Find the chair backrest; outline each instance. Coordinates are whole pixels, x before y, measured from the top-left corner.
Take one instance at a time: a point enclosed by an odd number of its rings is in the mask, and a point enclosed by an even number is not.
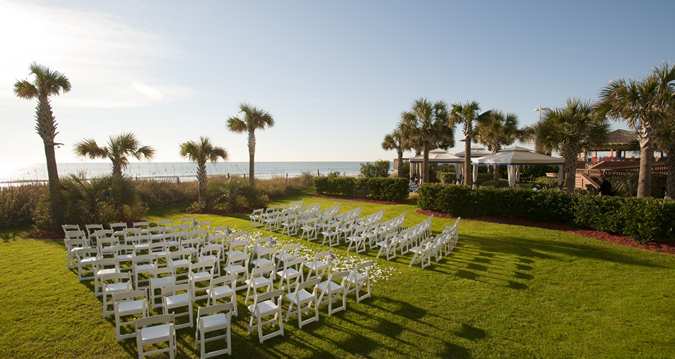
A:
[[[104,229],[102,224],[88,224],[84,226],[88,236],[90,237],[98,231],[102,230]]]
[[[117,292],[112,294],[112,302],[116,302],[124,300],[134,300],[147,299],[147,292],[146,290],[142,290],[138,289],[140,290],[136,290]]]
[[[208,306],[203,307],[199,306],[198,311],[197,318],[201,318],[201,317],[220,313],[224,313],[229,317],[234,308],[232,303],[219,303]]]
[[[77,224],[63,224],[62,227],[63,232],[72,231],[80,230],[80,226]]]
[[[189,268],[189,272],[192,273],[204,272],[208,272],[212,273],[216,262],[210,259],[203,259],[201,260],[200,260],[196,263],[191,263]]]
[[[298,281],[296,284],[295,291],[296,295],[298,295],[297,293],[303,289],[308,290],[306,291],[312,292],[316,286],[319,282],[319,278],[313,277],[315,278],[308,279],[303,282]]]
[[[266,263],[268,264],[263,264],[259,266],[252,269],[251,274],[250,274],[252,278],[271,275],[275,270],[275,265],[272,263]]]
[[[227,285],[231,287],[231,288],[235,288],[236,286],[236,276],[232,275],[223,275],[225,276],[215,277],[211,279],[209,287],[212,289],[220,286]]]
[[[126,229],[127,229],[127,224],[123,222],[118,222],[114,223],[110,223],[109,225],[109,228],[115,231],[120,231]]]
[[[175,319],[175,314],[164,314],[162,315],[157,315],[149,317],[142,318],[135,321],[135,326],[137,333],[139,329],[151,326],[167,324],[174,323]]]
[[[99,276],[99,280],[103,282],[117,282],[123,280],[128,282],[131,278],[131,273],[127,272],[118,272],[114,273],[110,273],[104,274]]]
[[[136,228],[140,228],[145,229],[149,227],[150,223],[146,221],[141,221],[137,222],[134,222],[132,223],[132,227]]]
[[[191,287],[190,285],[186,283],[180,284],[175,284],[175,283],[171,286],[167,287],[168,291],[173,295],[188,293],[188,295],[191,295]]]
[[[286,292],[282,289],[276,289],[278,290],[274,290],[263,293],[254,292],[254,308],[257,303],[276,298],[280,299],[285,293]]]
[[[151,254],[146,254],[148,255],[137,255],[132,258],[132,261],[134,266],[142,264],[150,264],[155,262],[156,258],[156,256]]]

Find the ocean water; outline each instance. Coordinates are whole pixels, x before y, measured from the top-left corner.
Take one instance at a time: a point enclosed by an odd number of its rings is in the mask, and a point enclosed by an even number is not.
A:
[[[337,172],[347,175],[354,175],[359,174],[360,162],[256,162],[255,167],[256,177],[265,178],[288,175],[289,177],[298,176],[305,172],[325,174],[332,172]],[[196,166],[193,162],[135,162],[129,164],[125,171],[125,175],[136,178],[145,178],[178,177],[185,179],[195,178]],[[60,163],[58,166],[60,178],[72,175],[82,175],[88,178],[104,176],[111,174],[112,166],[108,163]],[[217,163],[207,163],[207,170],[210,175],[243,175],[248,174],[248,162],[219,162]],[[0,179],[2,181],[47,180],[46,165],[40,164],[21,169],[10,175]]]

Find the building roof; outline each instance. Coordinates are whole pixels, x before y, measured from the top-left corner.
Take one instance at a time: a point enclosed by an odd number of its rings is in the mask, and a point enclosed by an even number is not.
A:
[[[562,164],[565,162],[562,158],[550,156],[538,153],[524,147],[514,146],[515,147],[506,148],[501,150],[496,153],[481,157],[472,159],[472,164],[486,164],[509,165],[537,165],[558,164]]]
[[[607,138],[605,142],[607,144],[630,144],[637,140],[637,134],[633,131],[622,129],[618,129],[608,133]]]
[[[446,163],[459,163],[463,162],[463,158],[457,157],[456,155],[448,153],[446,150],[436,149],[429,152],[429,162]],[[423,155],[419,155],[410,159],[411,162],[419,162],[423,161]]]

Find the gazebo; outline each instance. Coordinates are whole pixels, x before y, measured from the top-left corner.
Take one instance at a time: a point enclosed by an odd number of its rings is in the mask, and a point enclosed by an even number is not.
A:
[[[524,165],[558,165],[559,169],[558,180],[559,185],[562,185],[563,171],[563,167],[564,159],[537,153],[527,148],[516,146],[515,147],[507,148],[501,150],[496,153],[481,157],[472,159],[473,169],[473,179],[475,184],[478,177],[478,165],[490,165],[494,166],[503,165],[507,165],[508,182],[510,187],[514,187],[519,180],[520,173],[519,168]]]
[[[464,151],[452,154],[442,149],[436,149],[429,152],[429,163],[445,164],[454,165],[455,170],[458,181],[463,174]],[[409,159],[410,165],[410,176],[411,180],[415,175],[419,178],[422,177],[423,167],[423,155],[419,155]],[[491,153],[482,147],[471,147],[471,157],[473,158],[486,156]]]

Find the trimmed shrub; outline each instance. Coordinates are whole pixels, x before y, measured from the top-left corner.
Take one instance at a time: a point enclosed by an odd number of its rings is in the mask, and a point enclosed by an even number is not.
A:
[[[468,187],[460,185],[451,185],[447,186],[435,184],[421,186],[418,205],[422,208],[451,214],[455,216],[468,217],[493,216],[519,218],[525,218],[542,221],[569,222],[571,218],[569,210],[571,198],[560,191],[532,191],[519,189],[481,188],[474,190]]]
[[[675,242],[675,202],[661,200],[598,196],[583,194],[570,195],[557,190],[547,190],[535,191],[520,189],[507,189],[481,188],[474,190],[464,186],[423,185],[419,192],[418,205],[422,208],[464,217],[474,217],[489,216],[519,218],[540,221],[560,223],[630,236],[639,242],[658,241],[666,241]]]
[[[360,164],[360,172],[362,176],[367,177],[388,177],[389,175],[390,165],[389,161],[379,160],[379,161],[363,163]]]
[[[44,185],[26,185],[22,186],[0,188],[0,229],[16,228],[31,225],[33,213],[37,207],[41,197],[47,193],[47,187]]]
[[[404,178],[378,177],[365,177],[361,178],[334,176],[327,176],[315,178],[315,185],[317,193],[328,195],[341,196],[357,198],[364,198],[376,200],[397,201],[402,201],[408,198],[408,180]]]
[[[127,178],[104,177],[86,180],[76,176],[71,176],[61,181],[61,191],[63,199],[65,223],[82,225],[92,223],[129,222],[143,218],[147,209],[141,200],[132,181]],[[37,229],[46,230],[53,228],[53,223],[50,215],[48,193],[41,196],[38,204],[33,212],[32,220]]]
[[[205,209],[193,204],[192,209],[200,209],[200,212],[204,210],[208,212],[219,213],[223,214],[248,212],[256,208],[266,207],[269,202],[269,196],[261,190],[249,185],[248,181],[242,178],[233,177],[225,180],[209,181],[207,192],[207,207]]]
[[[600,196],[576,195],[573,205],[574,223],[579,226],[608,232],[628,235],[640,242],[646,242],[658,240],[675,242],[675,202],[648,198],[644,199]]]
[[[323,177],[317,177],[314,182],[317,193],[331,195],[350,197],[354,196],[354,191],[356,179],[357,178],[332,175],[330,175]]]
[[[169,208],[174,207],[183,208],[187,207],[191,203],[197,200],[197,182],[184,182],[180,183],[170,182],[163,182],[148,180],[150,181],[135,181],[134,184],[142,200],[150,209]]]

